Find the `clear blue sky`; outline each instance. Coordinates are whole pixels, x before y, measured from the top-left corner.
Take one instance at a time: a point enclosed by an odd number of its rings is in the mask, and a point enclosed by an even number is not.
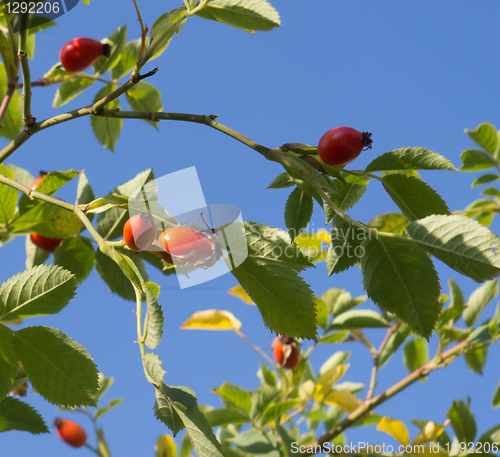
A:
[[[283,26],[273,31],[252,34],[198,18],[191,19],[161,57],[144,67],[146,72],[158,65],[160,72],[148,80],[162,91],[164,111],[220,115],[220,122],[267,146],[275,147],[289,141],[316,144],[326,130],[343,125],[373,132],[373,147],[354,163],[360,170],[379,154],[405,146],[423,146],[444,155],[458,167],[460,152],[473,144],[462,131],[487,120],[500,128],[499,102],[500,6],[498,2],[457,0],[409,2],[386,0],[382,2],[326,0],[304,1],[274,0],[273,4],[280,14]],[[208,203],[224,203],[239,206],[244,219],[284,228],[283,212],[288,190],[265,190],[267,186],[283,169],[227,136],[200,125],[175,122],[161,122],[158,132],[142,121],[126,121],[114,154],[101,146],[94,137],[87,117],[45,130],[26,143],[7,161],[28,169],[34,175],[42,170],[85,170],[97,197],[152,166],[157,177],[195,165]],[[136,339],[134,305],[112,294],[94,271],[79,288],[77,295],[59,315],[29,320],[29,325],[49,325],[61,329],[86,348],[104,374],[115,377],[115,383],[104,399],[123,397],[126,402],[101,419],[113,456],[153,455],[154,440],[168,429],[153,417],[154,392],[143,375]],[[237,283],[230,274],[197,287],[181,290],[175,277],[164,278],[152,270],[150,277],[162,286],[160,301],[166,315],[163,341],[156,351],[163,360],[167,385],[187,385],[196,391],[200,402],[220,406],[218,398],[209,391],[226,380],[254,390],[259,384],[256,374],[259,359],[256,353],[231,332],[180,331],[180,324],[197,310],[216,308],[230,311],[243,322],[242,331],[254,342],[269,352],[273,336],[264,326],[256,307],[245,305],[225,292]],[[462,359],[434,374],[424,383],[418,383],[376,411],[402,420],[425,419],[442,423],[454,399],[471,399],[480,434],[498,423],[498,410],[490,409],[491,399],[498,382],[499,347],[493,347],[483,376],[471,373]],[[127,23],[129,41],[140,36],[132,1],[91,2],[90,9],[81,4],[60,19],[59,24],[37,35],[36,54],[30,68],[34,80],[41,76],[58,61],[59,48],[74,37],[89,36],[100,40]],[[53,435],[34,436],[20,431],[1,435],[0,447],[9,455],[50,457],[91,454],[86,450],[72,450]],[[451,211],[461,209],[480,196],[478,190],[469,187],[476,174],[429,171],[421,176],[446,199]],[[366,349],[355,343],[318,348],[311,358],[316,371],[334,350],[353,351],[345,380],[369,383],[371,364]],[[360,269],[353,268],[343,275],[328,278],[324,263],[303,275],[318,296],[331,287],[344,288],[356,296],[364,294]],[[97,84],[61,109],[51,109],[56,87],[33,88],[33,115],[39,120],[89,104],[98,90]],[[365,222],[379,214],[397,209],[378,183],[372,181],[364,198],[349,214]],[[2,281],[24,269],[24,236],[1,249],[0,275]],[[393,443],[389,436],[365,427],[347,431],[347,442]],[[144,19],[150,27],[159,15],[182,2],[138,1]],[[400,352],[381,373],[378,393],[405,375]],[[444,292],[448,292],[447,277],[454,277],[467,297],[478,285],[436,262]],[[57,409],[32,393],[26,399],[51,424]],[[313,220],[315,229],[325,226],[318,205]],[[90,424],[78,415],[65,412],[64,417],[80,420],[88,430]],[[72,201],[77,184],[63,194]],[[383,334],[367,332],[378,343]],[[409,424],[412,439],[418,430]],[[491,305],[484,314],[490,316],[495,308]],[[183,188],[174,188],[171,193],[183,193]],[[492,231],[500,232],[497,222]]]

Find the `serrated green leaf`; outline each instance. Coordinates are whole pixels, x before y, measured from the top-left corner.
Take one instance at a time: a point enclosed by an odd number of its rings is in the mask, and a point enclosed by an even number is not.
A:
[[[148,380],[154,385],[158,387],[162,384],[164,375],[166,371],[162,369],[162,362],[159,357],[155,354],[151,353],[146,353],[143,359],[144,369],[146,373]]]
[[[19,90],[15,90],[11,98],[6,112],[2,119],[2,127],[0,130],[0,135],[12,141],[21,132],[23,125],[21,113],[21,96]],[[5,68],[3,63],[0,62],[0,100],[3,100],[6,94],[7,88],[7,77]],[[2,31],[0,34],[4,36]]]
[[[284,172],[280,174],[268,185],[267,189],[280,189],[285,188],[292,187],[295,185],[291,178],[291,177],[288,172]]]
[[[169,398],[162,394],[158,389],[155,389],[156,401],[154,407],[155,414],[156,418],[165,424],[173,433],[175,437],[178,433],[184,429],[184,424],[174,408],[172,403]]]
[[[481,176],[472,182],[471,187],[473,187],[496,181],[500,179],[500,176],[495,174],[486,174]]]
[[[57,90],[54,98],[52,107],[55,108],[61,107],[76,97],[81,93],[90,87],[95,81],[92,77],[83,77],[77,76],[70,80],[62,82]]]
[[[447,416],[450,420],[454,431],[459,442],[469,443],[474,441],[477,432],[477,428],[475,419],[467,404],[460,400],[455,400],[447,413]]]
[[[252,404],[250,415],[253,421],[254,420],[263,414],[263,413],[283,392],[279,389],[268,384],[264,384],[256,389],[253,393],[251,398]]]
[[[5,321],[23,318],[57,313],[63,309],[75,295],[77,285],[74,275],[58,266],[41,265],[20,273],[6,281],[0,288],[0,319]]]
[[[248,414],[238,409],[230,408],[223,408],[219,409],[215,409],[205,412],[205,416],[210,425],[213,427],[230,424],[239,424],[247,422],[250,422],[250,418]]]
[[[98,381],[98,373],[95,364],[84,348],[58,329],[39,326],[37,327],[27,327],[16,332],[14,341],[16,350],[33,387],[48,401],[57,405],[74,406],[96,406],[99,386]]]
[[[161,92],[155,87],[153,85],[143,81],[141,81],[126,92],[126,98],[133,110],[138,111],[157,112],[162,111],[163,107],[161,96]],[[147,123],[157,129],[158,127],[158,122],[146,120]]]
[[[409,223],[407,219],[401,214],[397,213],[387,213],[376,217],[370,221],[367,225],[372,228],[374,228],[382,232],[386,232],[399,234],[403,234],[406,227]]]
[[[464,358],[466,362],[468,367],[474,372],[479,374],[483,374],[483,370],[485,365],[488,351],[488,347],[483,347],[477,349],[473,351],[469,351],[464,354]]]
[[[405,364],[407,368],[410,373],[414,371],[422,366],[429,361],[428,344],[425,339],[417,337],[407,343],[404,348],[404,355],[403,359]]]
[[[462,161],[462,165],[460,168],[461,171],[475,171],[487,169],[495,167],[496,163],[491,156],[484,152],[480,150],[472,149],[466,149],[461,153],[460,158]]]
[[[0,432],[4,432],[13,430],[26,431],[34,434],[49,433],[49,430],[40,414],[29,405],[19,400],[12,397],[8,397],[0,402]]]
[[[10,223],[14,216],[16,209],[18,197],[18,189],[12,188],[5,184],[0,184],[0,226],[4,224],[6,225]],[[1,174],[11,179],[15,179],[14,173],[8,168],[4,164],[0,164],[0,174]]]
[[[460,273],[473,279],[478,283],[500,275],[500,241],[496,235],[475,221],[463,216],[454,215],[450,216],[434,215],[411,223],[406,229],[407,235],[422,248]]]
[[[383,366],[387,363],[402,344],[411,334],[411,329],[408,325],[403,323],[404,324],[400,325],[396,332],[392,333],[380,356],[379,367]]]
[[[14,347],[14,334],[4,326],[0,324],[0,402],[9,392],[12,389],[18,368],[18,359]]]
[[[161,341],[163,332],[163,312],[157,300],[160,292],[160,287],[153,283],[147,282],[146,285],[147,288],[146,293],[147,313],[144,322],[144,328],[143,335],[145,339],[145,343],[151,350],[157,347]]]
[[[235,446],[244,452],[251,455],[262,455],[266,457],[281,457],[281,449],[279,444],[275,437],[272,434],[255,429],[251,429],[241,433],[231,440]]]
[[[80,283],[89,275],[93,268],[95,259],[95,252],[90,241],[77,237],[73,237],[65,240],[54,253],[54,260],[56,264],[61,266],[75,275],[76,282]]]
[[[343,211],[346,211],[353,207],[361,198],[365,191],[370,180],[369,178],[365,177],[351,175],[347,175],[344,177],[345,183],[336,181],[336,186],[340,194],[334,195],[327,193],[335,204]],[[324,206],[325,211],[326,225],[332,220],[336,213],[326,203]]]
[[[332,322],[328,330],[351,329],[374,328],[382,328],[391,326],[379,313],[371,310],[350,310],[336,316]]]
[[[285,221],[291,240],[295,239],[309,223],[313,213],[313,198],[298,188],[295,188],[290,195],[285,206]]]
[[[116,118],[102,117],[98,115],[93,115],[91,118],[91,123],[95,136],[102,145],[114,152],[115,145],[121,132],[123,121],[121,118]],[[115,89],[114,85],[108,84],[99,91],[94,99],[93,103],[95,103],[113,92]],[[120,103],[118,98],[105,105],[109,109],[120,109]]]
[[[259,308],[266,326],[278,334],[282,334],[294,337],[313,339],[316,337],[316,323],[314,297],[308,286],[295,270],[274,260],[249,256],[242,264],[231,272]]]
[[[111,76],[113,80],[118,80],[124,76],[128,73],[132,71],[135,66],[139,55],[141,44],[141,38],[128,42],[125,46],[121,58],[111,71]]]
[[[481,314],[494,297],[498,295],[498,280],[497,280],[487,282],[475,290],[471,295],[467,303],[467,306],[463,313],[463,318],[465,323],[468,327],[472,327],[474,325]]]
[[[487,151],[492,155],[494,155],[497,149],[498,145],[498,136],[496,130],[494,126],[488,123],[482,123],[474,130],[464,129],[465,133],[477,144],[483,148]]]
[[[152,56],[156,53],[158,49],[165,48],[169,45],[171,40],[175,34],[179,34],[185,23],[187,12],[185,6],[180,7],[182,8],[172,10],[164,14],[157,19],[151,28],[149,45],[147,49],[147,55]]]
[[[262,417],[260,423],[264,426],[274,420],[279,418],[285,414],[296,406],[302,402],[301,400],[291,399],[276,403],[271,406],[267,409],[265,411]]]
[[[370,298],[383,309],[392,313],[411,326],[414,331],[425,338],[429,338],[434,328],[441,310],[440,291],[439,280],[433,264],[426,253],[413,244],[396,239],[381,237],[364,242],[365,253],[361,260],[365,288]]]
[[[117,65],[122,56],[123,51],[125,47],[127,32],[127,25],[120,27],[108,37],[100,41],[110,46],[110,57],[102,56],[94,63],[93,67],[96,75],[102,75]],[[109,104],[107,107],[110,108]]]
[[[222,398],[248,414],[250,413],[252,406],[252,395],[250,391],[245,390],[239,386],[226,382],[224,382],[222,386],[213,390],[213,392],[220,396]]]
[[[246,31],[268,31],[280,25],[280,19],[276,10],[265,0],[208,0],[202,9],[195,14],[199,16],[211,20],[221,22]]]
[[[412,148],[404,148],[387,152],[373,160],[367,167],[365,171],[368,172],[397,170],[445,170],[456,171],[456,169],[450,161],[439,154],[425,148],[417,147]]]
[[[390,174],[382,177],[382,182],[387,192],[409,221],[413,221],[434,214],[450,214],[448,207],[442,198],[433,189],[420,179],[399,174]]]

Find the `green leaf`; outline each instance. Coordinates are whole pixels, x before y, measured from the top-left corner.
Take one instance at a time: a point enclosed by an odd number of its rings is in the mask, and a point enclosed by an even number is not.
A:
[[[426,253],[413,244],[396,239],[380,237],[364,243],[365,253],[361,260],[365,288],[370,298],[383,309],[394,314],[402,320],[410,325],[415,332],[428,339],[434,328],[441,310],[440,291],[439,279],[431,260]]]
[[[292,187],[295,185],[288,172],[284,172],[280,174],[269,184],[267,188],[270,189],[280,189],[285,188]]]
[[[18,197],[18,192],[16,188],[12,188],[5,184],[0,184],[0,226],[4,224],[9,224],[14,216],[16,209]],[[7,177],[11,179],[15,179],[15,176],[13,172],[3,164],[0,164],[0,173]]]
[[[344,176],[345,183],[336,180],[336,186],[339,192],[339,194],[332,195],[327,192],[330,197],[333,201],[342,211],[346,211],[353,207],[361,198],[365,191],[370,180],[369,178],[350,175]],[[336,213],[326,203],[324,206],[325,211],[326,223],[327,224],[332,220]]]
[[[423,181],[417,178],[400,174],[390,174],[382,177],[382,182],[387,192],[409,221],[413,221],[434,214],[450,214],[448,207],[442,198],[429,186]]]
[[[279,444],[275,437],[272,434],[255,429],[251,429],[241,433],[231,440],[239,449],[248,454],[253,455],[259,455],[263,454],[267,457],[281,457],[281,449]]]
[[[61,107],[76,97],[81,93],[90,87],[95,81],[93,78],[87,77],[89,78],[76,76],[72,79],[67,81],[62,82],[57,90],[54,98],[52,107],[55,108]]]
[[[261,381],[262,384],[267,384],[276,387],[277,383],[277,376],[275,371],[271,369],[265,364],[262,362],[260,362],[260,367],[257,373],[257,375]]]
[[[333,305],[332,310],[333,314],[337,317],[341,314],[359,305],[367,300],[367,296],[365,295],[357,297],[353,299],[349,292],[344,292],[340,295],[339,295],[336,301]]]
[[[4,432],[13,430],[26,431],[34,434],[49,433],[49,430],[43,419],[38,412],[34,410],[31,406],[19,400],[12,397],[8,397],[0,402],[0,432]]]
[[[490,199],[480,199],[473,202],[466,207],[462,214],[470,218],[473,218],[481,224],[485,226],[489,226],[492,222],[496,211],[497,211],[497,204]]]
[[[252,406],[251,410],[250,415],[253,421],[257,418],[261,416],[266,409],[276,400],[280,397],[283,392],[279,389],[274,387],[267,384],[264,384],[256,389],[253,393],[251,398],[252,402]]]
[[[450,161],[439,154],[424,148],[418,147],[413,148],[404,148],[387,152],[373,160],[364,171],[368,172],[398,170],[447,170],[456,171],[456,169]]]
[[[0,320],[9,320],[57,313],[63,309],[75,295],[77,285],[74,275],[58,266],[41,265],[20,273],[6,281],[0,288]]]
[[[264,413],[260,422],[263,426],[269,423],[274,420],[279,418],[285,414],[293,408],[302,402],[302,400],[291,399],[276,403],[270,406]]]
[[[462,314],[465,308],[465,306],[454,306],[448,308],[442,312],[439,318],[438,327],[439,328],[440,328],[448,323],[448,322],[457,320]]]
[[[110,401],[106,407],[98,407],[100,408],[96,411],[95,418],[97,419],[117,406],[121,404],[124,400],[120,398],[118,398]]]
[[[483,370],[485,365],[488,351],[488,346],[480,348],[473,351],[466,352],[464,355],[465,360],[469,368],[474,372],[479,374],[483,374]]]
[[[391,325],[377,312],[370,310],[350,310],[352,311],[347,311],[335,317],[328,330],[349,329],[376,328],[386,328]]]
[[[5,138],[12,140],[21,132],[23,126],[21,114],[21,96],[19,90],[15,90],[9,103],[8,108],[2,120],[3,127],[0,130],[0,135]],[[3,100],[6,94],[7,88],[7,77],[4,64],[0,62],[0,100]],[[0,36],[4,33],[0,31]]]
[[[14,336],[12,332],[3,325],[0,324],[0,401],[9,393],[13,386],[15,380],[18,367],[18,359],[14,347]]]
[[[500,176],[495,174],[486,174],[481,176],[472,182],[471,187],[473,187],[496,181],[500,179]]]
[[[252,396],[251,392],[243,389],[239,386],[226,382],[224,382],[222,386],[213,390],[213,392],[220,396],[223,399],[228,402],[229,402],[237,408],[249,414],[252,408]]]
[[[110,210],[112,208],[117,208],[128,209],[129,196],[111,194],[104,197],[99,198],[92,201],[88,204],[85,210],[87,214],[91,213],[95,213],[99,214],[106,211]]]
[[[412,334],[411,329],[407,324],[402,324],[397,330],[397,331],[391,334],[388,341],[383,350],[380,356],[379,367],[384,366],[391,358],[406,339]]]
[[[406,230],[407,235],[422,248],[460,273],[473,279],[477,282],[482,282],[500,275],[500,241],[496,235],[475,221],[463,216],[455,215],[451,216],[435,215],[411,223]]]
[[[497,198],[500,197],[500,190],[496,189],[498,188],[491,187],[489,187],[485,189],[480,193],[483,195],[495,197]]]
[[[474,130],[464,129],[465,132],[474,142],[487,151],[492,155],[494,155],[498,147],[498,136],[496,130],[494,126],[488,123],[482,123]]]
[[[169,398],[165,396],[157,389],[155,389],[156,401],[154,407],[155,415],[157,419],[164,423],[173,433],[175,437],[178,433],[184,429],[184,424],[173,406],[173,405]]]
[[[127,300],[134,301],[136,300],[134,289],[130,282],[123,273],[117,264],[111,259],[100,251],[97,251],[95,256],[96,266],[96,270],[112,292]],[[147,281],[147,274],[142,259],[132,252],[127,252],[127,256],[131,257],[141,273],[141,274]]]
[[[165,48],[169,45],[171,40],[175,34],[179,34],[185,23],[187,12],[185,6],[180,7],[182,8],[172,10],[164,14],[157,19],[151,28],[149,45],[147,49],[147,55],[153,56],[157,51],[158,49]]]
[[[355,265],[360,261],[363,251],[362,244],[370,235],[365,231],[345,221],[339,216],[335,215],[333,219],[330,245],[328,249],[326,260],[329,276],[339,273]]]
[[[203,8],[195,14],[203,18],[220,22],[248,31],[268,31],[280,25],[279,13],[265,0],[207,0]]]
[[[163,107],[161,96],[161,92],[151,84],[141,81],[126,92],[126,98],[133,110],[138,111],[157,112],[162,111]],[[158,122],[146,120],[150,125],[157,129],[158,127]]]
[[[484,443],[484,444],[488,443],[491,445],[496,444],[497,446],[497,451],[494,452],[498,452],[498,445],[500,445],[500,425],[498,425],[493,427],[486,432],[479,438],[478,443]],[[489,449],[485,446],[483,450],[487,451]],[[490,446],[490,450],[492,450],[491,448]]]
[[[128,42],[125,46],[121,58],[111,71],[111,76],[113,80],[118,80],[134,69],[139,55],[141,44],[141,38]]]
[[[319,372],[319,376],[323,375],[329,371],[334,367],[344,364],[350,358],[351,352],[336,351],[335,353],[326,360],[320,368]]]
[[[162,362],[159,357],[155,354],[151,353],[146,353],[143,359],[145,373],[148,380],[154,385],[158,387],[162,385],[164,375],[166,372],[162,368]]]
[[[313,213],[313,198],[298,188],[295,188],[290,195],[286,204],[284,218],[285,216],[285,221],[291,240],[295,239],[309,223]]]
[[[75,204],[78,205],[82,205],[87,204],[94,200],[95,196],[93,191],[87,178],[83,171],[79,176],[78,186],[77,191],[77,196]]]
[[[382,232],[386,232],[399,234],[403,234],[406,227],[409,223],[407,219],[401,214],[397,213],[387,213],[376,217],[370,221],[367,225],[372,228],[374,228]]]
[[[33,387],[48,401],[57,405],[72,406],[96,406],[99,386],[96,366],[85,349],[59,330],[46,327],[40,326],[36,327],[28,327],[15,332],[15,347],[20,359]]]
[[[157,300],[160,292],[160,287],[153,283],[148,282],[146,283],[147,291],[146,290],[147,313],[144,322],[144,326],[143,335],[145,339],[145,343],[151,350],[157,347],[161,341],[163,332],[163,312]]]
[[[487,282],[475,290],[471,295],[467,303],[467,306],[463,313],[463,318],[465,323],[468,327],[472,327],[477,321],[481,314],[494,297],[498,295],[498,280],[497,280]]]
[[[319,342],[324,343],[334,343],[332,344],[344,342],[348,337],[350,333],[349,331],[345,331],[341,332],[336,332],[320,338]]]
[[[422,366],[429,361],[428,344],[426,340],[422,338],[415,337],[415,338],[407,343],[404,348],[404,362],[406,366],[410,373],[416,370]]]
[[[9,79],[12,83],[18,76],[19,66],[19,60],[16,53],[14,52],[15,47],[12,42],[12,35],[9,36],[7,29],[0,31],[0,51],[3,68],[4,67],[3,71],[0,70],[3,74],[0,78],[2,82],[1,86],[7,86]],[[2,100],[5,94],[1,94],[1,98]]]
[[[55,238],[66,238],[72,235],[78,234],[81,230],[83,225],[79,218],[72,212],[48,202],[43,202],[16,218],[11,225],[13,233],[22,234],[36,232],[44,236]]]
[[[59,248],[54,252],[54,260],[56,264],[61,266],[75,275],[76,281],[78,283],[82,282],[90,273],[93,269],[95,258],[95,251],[90,241],[77,237],[72,237],[63,241]]]
[[[91,118],[91,123],[95,136],[102,145],[114,152],[115,145],[121,132],[123,121],[121,118],[116,118],[102,117],[98,115],[93,115]],[[115,88],[113,84],[108,84],[100,90],[94,99],[93,103],[95,103],[113,92]],[[120,109],[120,103],[118,98],[105,105],[107,109]]]
[[[205,412],[205,416],[207,420],[212,427],[223,425],[234,424],[239,424],[243,423],[250,422],[250,418],[248,414],[238,409],[230,408],[222,408],[220,409],[215,409]]]
[[[472,149],[467,149],[461,153],[460,158],[463,163],[459,170],[464,171],[476,171],[490,168],[495,167],[496,163],[491,156],[484,152],[480,150]]]
[[[500,407],[500,381],[499,383],[493,397],[492,402],[492,408],[496,408]]]
[[[275,260],[249,256],[242,264],[232,271],[232,273],[259,309],[262,315],[265,325],[276,333],[294,337],[314,339],[316,335],[316,325],[314,297],[309,287],[294,269],[282,264]]]
[[[125,47],[127,32],[127,26],[125,25],[120,27],[107,38],[101,40],[102,43],[109,44],[111,49],[109,58],[105,56],[101,56],[94,64],[93,67],[96,75],[102,75],[117,65],[122,56],[123,51]],[[111,108],[108,104],[107,108]]]
[[[476,422],[473,415],[468,406],[465,402],[459,400],[455,400],[447,413],[447,416],[450,420],[458,441],[466,443],[474,442],[477,431]]]

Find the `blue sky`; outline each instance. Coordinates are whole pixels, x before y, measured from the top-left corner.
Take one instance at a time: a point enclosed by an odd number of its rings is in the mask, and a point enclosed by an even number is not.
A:
[[[144,72],[158,66],[160,71],[148,81],[162,91],[164,111],[219,115],[220,122],[271,148],[289,142],[316,144],[324,131],[343,125],[373,132],[373,149],[362,154],[350,168],[362,169],[376,156],[393,149],[420,145],[446,156],[458,169],[460,152],[473,145],[462,130],[488,121],[500,128],[498,68],[500,3],[489,1],[404,2],[387,0],[383,2],[324,0],[311,1],[273,1],[283,23],[277,30],[252,34],[198,18],[191,19],[161,57],[144,67]],[[205,126],[169,121],[161,122],[158,132],[142,121],[126,120],[114,154],[100,145],[90,129],[89,119],[83,118],[41,131],[7,160],[37,175],[39,170],[84,170],[98,197],[152,166],[157,177],[195,165],[207,202],[238,205],[244,219],[284,228],[283,210],[289,191],[265,189],[282,169],[238,142]],[[154,392],[143,375],[136,338],[133,305],[110,293],[95,271],[81,285],[75,298],[59,315],[33,320],[30,325],[51,325],[64,331],[88,350],[104,374],[115,377],[115,383],[104,399],[123,397],[126,402],[101,419],[113,456],[153,455],[154,440],[167,429],[153,417]],[[166,317],[163,341],[156,351],[163,360],[167,384],[193,387],[201,402],[219,406],[218,398],[209,391],[226,380],[250,389],[257,388],[258,355],[234,334],[178,330],[181,323],[197,310],[214,308],[230,310],[242,322],[245,335],[271,354],[270,347],[273,336],[264,326],[258,310],[225,293],[237,281],[229,274],[197,287],[181,290],[175,278],[150,273],[162,287],[160,298]],[[432,374],[426,383],[418,383],[377,409],[380,413],[403,420],[426,419],[442,423],[455,397],[465,401],[470,395],[480,434],[498,423],[498,412],[490,408],[492,395],[498,383],[498,346],[491,348],[484,375],[471,374],[463,360]],[[91,2],[90,9],[81,4],[61,19],[57,25],[37,35],[36,56],[31,63],[31,76],[36,80],[57,62],[60,47],[74,37],[86,36],[101,40],[126,23],[129,41],[140,35],[132,2]],[[453,212],[479,198],[479,190],[469,188],[476,174],[451,172],[425,172],[422,176],[444,198]],[[38,436],[17,432],[2,435],[2,449],[17,449],[17,455],[66,456],[87,450],[73,451],[53,435]],[[345,380],[368,383],[371,366],[368,351],[356,343],[318,348],[310,358],[316,371],[334,350],[353,351]],[[331,287],[344,288],[356,296],[364,294],[360,269],[354,268],[341,275],[328,278],[324,263],[303,275],[318,296]],[[56,87],[33,88],[33,115],[39,120],[89,104],[100,87],[96,85],[62,108],[51,109]],[[372,181],[364,198],[349,214],[364,222],[397,208],[378,183]],[[2,248],[0,271],[2,281],[24,269],[24,236]],[[380,375],[379,392],[403,377],[406,372],[399,352]],[[444,293],[448,292],[447,277],[453,277],[468,296],[478,285],[436,261]],[[388,436],[368,428],[348,430],[347,442],[392,443]],[[144,19],[150,27],[158,16],[181,2],[138,2]],[[27,399],[51,424],[57,409],[31,393]],[[313,220],[315,230],[325,225],[318,205]],[[62,195],[73,201],[77,184],[73,184]],[[367,332],[378,345],[383,334]],[[492,315],[495,305],[489,305],[484,316]],[[175,195],[186,191],[178,187],[170,190]],[[409,424],[412,439],[418,430]],[[77,415],[66,413],[65,418],[80,419]],[[491,229],[499,233],[497,222]]]

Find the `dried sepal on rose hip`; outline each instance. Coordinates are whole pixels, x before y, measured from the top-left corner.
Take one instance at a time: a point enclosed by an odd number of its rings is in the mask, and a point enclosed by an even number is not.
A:
[[[66,419],[56,418],[53,424],[56,429],[56,433],[61,440],[73,447],[79,448],[85,445],[87,438],[87,434],[80,425],[75,422]]]
[[[147,249],[152,245],[156,238],[157,231],[155,223],[149,213],[144,212],[144,213],[134,215],[126,221],[123,230],[123,234],[124,244],[134,251],[142,251]]]
[[[342,167],[350,163],[358,157],[362,151],[372,147],[371,133],[367,132],[359,132],[358,130],[348,127],[337,127],[326,132],[321,138],[318,145],[318,154],[322,161],[328,165],[338,167]]]
[[[61,63],[65,70],[71,73],[76,73],[85,70],[94,64],[100,56],[110,57],[111,48],[109,44],[104,44],[91,38],[80,37],[72,40],[62,47],[59,55]]]
[[[300,347],[299,343],[295,340],[293,338],[281,335],[278,335],[274,340],[272,344],[275,361],[282,367],[288,369],[293,369],[297,367],[300,361]]]

